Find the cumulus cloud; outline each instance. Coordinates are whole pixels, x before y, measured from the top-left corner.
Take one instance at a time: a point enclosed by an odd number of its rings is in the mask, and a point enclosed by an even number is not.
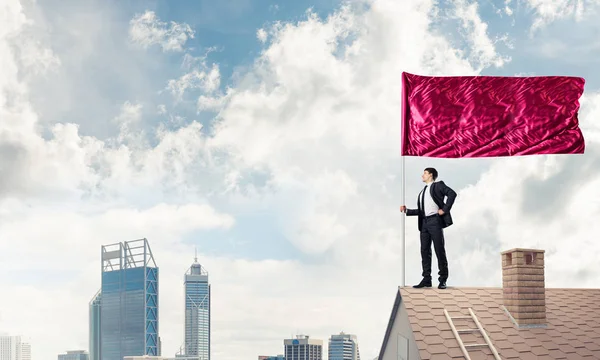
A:
[[[192,90],[199,89],[206,93],[211,93],[217,90],[220,85],[220,72],[217,64],[214,64],[210,69],[202,70],[195,69],[191,72],[184,75],[177,79],[169,80],[167,88],[176,99],[181,100],[184,94],[188,90]]]
[[[554,21],[570,17],[573,17],[577,22],[584,18],[586,12],[591,12],[600,5],[600,1],[596,0],[580,0],[576,1],[564,0],[527,0],[526,2],[529,7],[534,10],[537,16],[533,22],[531,27],[532,31],[539,29],[548,24]]]
[[[194,39],[194,32],[188,24],[172,22],[169,23],[160,21],[160,20],[153,11],[147,11],[142,14],[139,14],[130,21],[129,35],[132,42],[137,45],[143,48],[147,48],[153,45],[159,45],[164,52],[173,51],[183,51],[184,46],[188,39]]]
[[[499,55],[496,50],[494,42],[489,37],[487,32],[488,26],[480,17],[478,13],[478,2],[469,2],[465,0],[455,1],[455,15],[461,20],[463,28],[467,30],[467,37],[470,44],[473,60],[480,66],[479,71],[490,66],[501,67],[508,61],[510,61],[509,57]]]
[[[268,33],[263,29],[262,28],[258,30],[257,31],[257,38],[261,43],[265,43],[266,42],[268,37]]]

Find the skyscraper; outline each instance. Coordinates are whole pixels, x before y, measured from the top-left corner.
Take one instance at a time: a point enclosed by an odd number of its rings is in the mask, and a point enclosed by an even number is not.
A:
[[[58,356],[58,360],[89,360],[89,353],[83,350],[77,350],[75,351],[67,351],[66,354],[59,354]]]
[[[211,297],[208,273],[198,262],[196,255],[194,262],[186,273],[184,278],[185,298],[185,332],[184,355],[190,357],[196,357],[201,360],[210,360],[210,348],[211,342],[210,338],[211,328]]]
[[[322,350],[323,340],[310,339],[308,335],[297,335],[295,339],[284,339],[285,360],[322,360]]]
[[[126,356],[138,356],[142,355],[157,356],[159,348],[158,339],[159,326],[158,315],[158,280],[159,270],[156,264],[147,239],[131,241],[102,246],[102,282],[100,304],[100,355],[102,360],[121,360]]]
[[[31,360],[31,346],[28,342],[23,341],[21,336],[14,336],[2,335],[0,338],[0,360]]]
[[[89,356],[90,360],[102,360],[100,350],[101,318],[101,291],[99,290],[89,303]]]
[[[21,355],[20,360],[31,360],[31,344],[27,342],[21,342],[21,352],[20,350]]]
[[[360,360],[359,348],[358,347],[357,339],[356,335],[346,334],[342,332],[338,335],[332,335],[329,340],[328,353],[328,360]]]

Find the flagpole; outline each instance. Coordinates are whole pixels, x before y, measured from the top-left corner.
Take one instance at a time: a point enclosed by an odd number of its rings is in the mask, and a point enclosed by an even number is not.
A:
[[[406,119],[405,114],[407,110],[407,96],[406,98],[407,90],[407,85],[406,74],[404,71],[402,74],[401,103],[400,139],[401,172],[401,201],[403,205],[406,205],[405,196],[406,178],[404,145],[405,147],[405,121]],[[402,280],[402,286],[406,286],[406,258],[405,231],[406,213],[401,214],[401,234],[402,256],[403,271]]]
[[[401,235],[402,253],[403,275],[402,286],[406,286],[406,261],[405,230],[406,214],[401,214]],[[401,203],[406,205],[405,198],[405,185],[406,181],[405,170],[405,156],[401,155]]]

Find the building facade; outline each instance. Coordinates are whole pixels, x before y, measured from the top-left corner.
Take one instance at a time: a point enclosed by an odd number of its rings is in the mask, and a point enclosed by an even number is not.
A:
[[[89,360],[90,356],[88,352],[83,350],[78,350],[74,351],[67,351],[66,354],[59,354],[58,356],[58,360]]]
[[[197,360],[197,358],[193,357],[180,356],[172,357],[154,356],[150,356],[147,355],[143,356],[127,356],[122,360]]]
[[[31,344],[27,342],[21,342],[21,349],[20,354],[21,352],[21,356],[20,360],[31,360],[32,357],[31,352]]]
[[[101,349],[100,342],[101,328],[100,324],[101,320],[101,291],[99,290],[89,303],[89,356],[90,360],[102,360],[100,350]]]
[[[279,355],[275,356],[258,356],[258,360],[285,360],[285,356],[283,355]]]
[[[322,360],[323,358],[322,352],[323,342],[322,340],[312,339],[307,335],[297,335],[295,339],[284,339],[285,360]]]
[[[155,262],[147,239],[132,241],[102,246],[102,282],[100,302],[100,360],[121,360],[127,356],[159,355],[159,340],[158,297],[159,285],[158,280],[159,270]]]
[[[183,356],[192,357],[202,360],[210,360],[211,334],[211,296],[208,272],[198,263],[196,255],[194,262],[184,276],[185,300],[185,338]]]
[[[0,360],[31,360],[31,345],[27,342],[23,341],[22,336],[14,336],[2,335],[0,338]]]
[[[332,335],[329,340],[328,353],[328,360],[360,360],[360,355],[356,335],[346,334],[342,332],[337,335]]]

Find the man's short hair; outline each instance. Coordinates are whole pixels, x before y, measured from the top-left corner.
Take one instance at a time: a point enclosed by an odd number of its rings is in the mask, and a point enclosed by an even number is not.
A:
[[[427,167],[429,168],[425,168],[424,171],[426,171],[431,174],[432,174],[433,179],[436,180],[438,176],[438,173],[436,169],[431,167]]]

